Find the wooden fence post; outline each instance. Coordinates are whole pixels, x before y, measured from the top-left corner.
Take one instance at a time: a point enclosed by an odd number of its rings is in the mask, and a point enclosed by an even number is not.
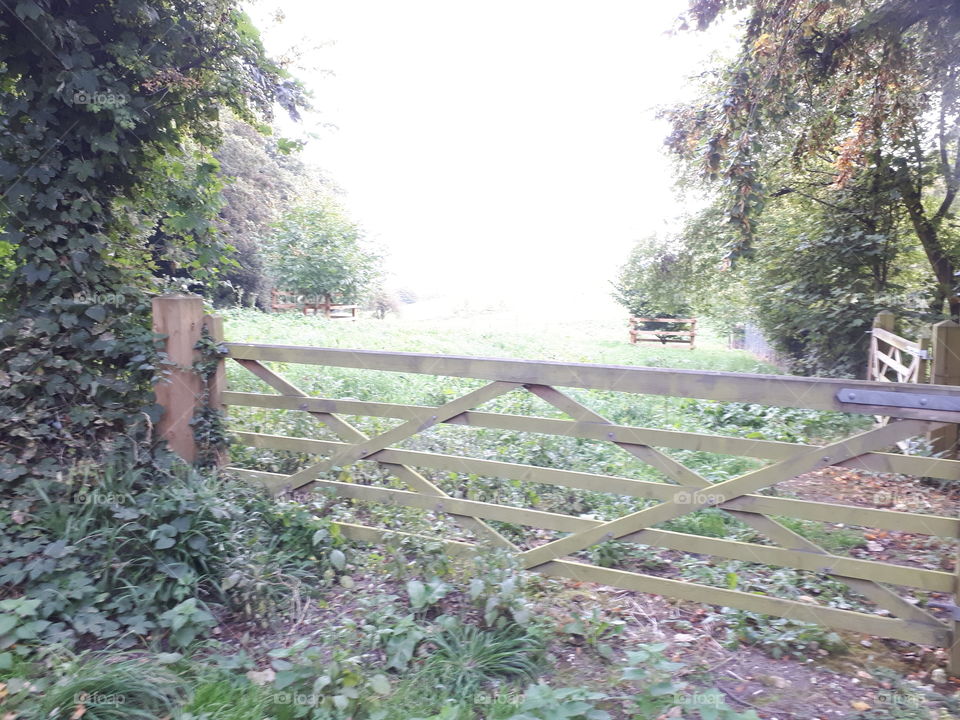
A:
[[[878,342],[875,336],[871,335],[869,347],[868,364],[866,379],[871,380],[876,380],[880,373],[880,368],[877,356],[878,348]],[[876,315],[873,322],[873,328],[877,328],[885,330],[893,333],[895,325],[895,316],[891,311],[883,310]]]
[[[930,369],[930,383],[945,385],[960,385],[960,325],[950,319],[936,324],[932,328],[932,361]],[[935,453],[944,458],[955,458],[957,454],[958,425],[950,424],[929,433],[928,438]]]
[[[223,393],[226,387],[226,372],[224,359],[220,357],[214,374],[209,381],[208,390],[208,406],[226,416],[226,408],[223,402]],[[225,341],[222,317],[215,315],[204,315],[203,324],[206,328],[211,338],[219,344]],[[216,465],[221,466],[227,465],[228,453],[224,450],[217,452]]]
[[[930,338],[920,338],[919,341],[921,356],[919,363],[916,382],[919,383],[928,383],[932,382],[931,378],[932,356],[932,343]]]
[[[172,294],[153,298],[152,305],[154,332],[166,336],[165,349],[172,366],[166,366],[169,372],[169,381],[159,382],[155,388],[157,402],[164,408],[157,429],[159,437],[166,440],[171,450],[188,462],[195,461],[197,450],[191,421],[202,392],[201,379],[193,369],[193,364],[198,358],[196,346],[201,337],[204,318],[203,299],[197,295]]]
[[[948,320],[933,325],[931,342],[932,348],[929,370],[930,384],[960,385],[960,325],[954,321]],[[958,425],[952,424],[933,431],[928,434],[928,439],[934,452],[948,458],[957,457]],[[950,645],[948,649],[948,673],[955,677],[960,677],[960,622],[954,614]],[[955,586],[953,606],[960,605],[960,552],[955,556],[954,582]]]

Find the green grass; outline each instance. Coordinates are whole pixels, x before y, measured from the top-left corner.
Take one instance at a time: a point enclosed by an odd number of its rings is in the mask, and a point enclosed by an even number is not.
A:
[[[194,686],[190,701],[184,705],[177,717],[181,720],[200,718],[204,720],[263,720],[270,716],[272,694],[269,690],[258,687],[225,673],[217,673],[200,678]]]
[[[762,363],[746,352],[728,350],[721,338],[706,332],[693,351],[683,347],[644,344],[632,345],[627,342],[625,323],[566,321],[560,318],[551,325],[513,319],[509,316],[432,320],[377,320],[362,318],[355,322],[306,317],[296,313],[266,313],[250,310],[223,311],[227,339],[236,342],[257,342],[365,349],[560,361],[720,370],[736,372],[776,372],[772,366]]]
[[[170,715],[180,704],[187,695],[187,683],[172,672],[157,664],[154,658],[127,658],[87,655],[71,661],[60,669],[61,678],[49,686],[29,712],[34,712],[29,717],[62,720],[83,717],[87,720],[149,720]]]

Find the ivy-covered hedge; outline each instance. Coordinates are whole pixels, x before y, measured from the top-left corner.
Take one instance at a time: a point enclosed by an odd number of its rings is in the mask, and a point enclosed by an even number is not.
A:
[[[0,470],[2,506],[27,512],[40,493],[66,494],[62,476],[75,463],[109,456],[121,447],[140,446],[135,462],[148,465],[156,413],[150,388],[160,366],[149,324],[147,294],[158,289],[150,276],[153,264],[170,258],[199,272],[228,251],[213,234],[209,196],[201,186],[191,193],[173,192],[186,168],[216,167],[209,153],[217,142],[219,108],[228,107],[244,119],[268,116],[276,102],[293,112],[301,100],[299,87],[266,56],[255,31],[234,0],[106,0],[92,4],[54,0],[17,0],[0,5],[0,186],[5,190],[0,208],[0,254],[4,284],[0,305]],[[155,256],[159,237],[168,257]],[[197,175],[215,182],[214,172]]]

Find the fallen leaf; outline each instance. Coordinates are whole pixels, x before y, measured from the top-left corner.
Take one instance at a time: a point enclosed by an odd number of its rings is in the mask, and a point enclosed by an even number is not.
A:
[[[262,671],[248,671],[245,676],[255,685],[265,685],[271,682],[275,679],[275,670],[268,668]]]
[[[852,708],[858,711],[865,711],[871,709],[871,706],[867,703],[861,700],[857,700],[850,703]]]

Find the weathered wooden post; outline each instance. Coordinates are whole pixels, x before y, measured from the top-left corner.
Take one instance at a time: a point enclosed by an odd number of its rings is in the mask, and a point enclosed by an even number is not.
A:
[[[208,381],[208,389],[207,402],[209,407],[226,416],[226,407],[223,402],[223,393],[226,388],[226,369],[224,360],[221,356],[217,362],[215,371]],[[203,323],[212,340],[219,344],[224,342],[225,338],[222,317],[215,315],[204,315]],[[228,459],[228,453],[222,449],[216,453],[216,466],[226,466]]]
[[[932,326],[932,350],[929,371],[930,382],[935,384],[960,385],[960,324],[948,319]],[[954,605],[951,640],[948,650],[948,673],[955,677],[960,677],[960,618],[955,607],[960,606],[960,551],[955,556],[954,585]],[[934,452],[948,458],[955,458],[957,454],[958,425],[952,424],[933,431],[928,434],[928,439]]]
[[[226,408],[223,404],[222,395],[225,388],[226,376],[225,364],[222,359],[218,362],[216,370],[209,384],[209,403],[211,407],[221,412],[225,412]],[[222,317],[215,315],[204,315],[203,323],[212,339],[221,344],[225,340]]]
[[[949,385],[960,385],[960,324],[950,319],[936,324],[932,328],[932,365],[930,369],[930,382],[934,384]],[[929,433],[928,437],[933,451],[942,457],[954,459],[957,455],[958,425],[950,424]]]
[[[930,338],[919,338],[920,352],[920,357],[916,379],[916,383],[927,383],[931,382],[931,374],[932,343]]]
[[[169,448],[189,463],[196,459],[197,449],[191,421],[202,394],[202,381],[192,366],[199,357],[196,346],[201,337],[204,318],[203,300],[200,296],[184,294],[172,294],[153,298],[152,305],[154,332],[166,336],[165,350],[173,366],[167,366],[170,380],[157,383],[155,390],[158,404],[162,406],[163,412],[157,428],[158,435],[167,441]]]
[[[866,379],[871,380],[877,380],[880,374],[880,365],[877,357],[878,347],[878,342],[876,337],[871,333],[869,348],[868,365]],[[883,310],[876,315],[873,322],[873,328],[878,328],[893,333],[895,325],[895,316],[891,311]]]

